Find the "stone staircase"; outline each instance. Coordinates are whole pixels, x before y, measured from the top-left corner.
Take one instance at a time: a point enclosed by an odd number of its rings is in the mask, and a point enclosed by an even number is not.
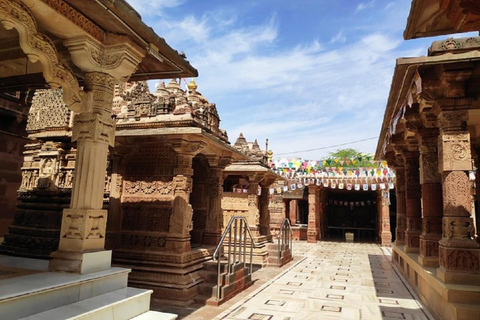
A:
[[[0,316],[1,320],[18,319],[46,320],[63,319],[111,319],[119,320],[128,319],[145,320],[149,319],[168,320],[176,319],[177,315],[149,311],[151,290],[147,290],[127,287],[127,280],[130,269],[116,268],[81,275],[68,273],[46,272],[46,268],[31,267],[35,273],[19,275],[0,280]],[[9,257],[8,261],[20,262],[24,265],[35,264],[48,264],[48,261],[13,257]],[[9,270],[26,270],[25,268],[8,265]],[[0,266],[5,266],[2,260],[0,255]],[[29,259],[29,263],[24,262]]]
[[[208,261],[204,263],[204,267],[201,273],[204,280],[199,289],[200,294],[196,297],[196,302],[208,305],[217,306],[230,299],[253,284],[252,279],[252,275],[250,272],[248,263],[245,267],[243,263],[233,264],[233,269],[231,273],[227,271],[228,267],[226,262],[221,262],[220,273],[221,274],[220,281],[220,298],[217,299],[218,266],[216,261]]]
[[[268,247],[268,261],[267,265],[269,266],[276,267],[281,267],[286,264],[292,260],[293,260],[291,249],[288,244],[284,244],[283,247],[284,250],[280,258],[278,251],[279,245],[274,243],[270,243]]]

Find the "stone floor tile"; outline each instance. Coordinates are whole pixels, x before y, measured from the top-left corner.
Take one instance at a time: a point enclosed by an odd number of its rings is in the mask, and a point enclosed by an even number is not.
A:
[[[293,249],[295,260],[271,280],[266,281],[247,296],[225,307],[219,306],[216,319],[229,319],[233,320],[246,319],[274,320],[361,319],[381,320],[386,319],[432,320],[410,293],[391,265],[390,258],[391,250],[386,250],[375,244],[320,242],[313,244],[302,242],[294,242]],[[210,319],[201,316],[203,310],[199,309],[188,316],[178,318],[187,320]]]

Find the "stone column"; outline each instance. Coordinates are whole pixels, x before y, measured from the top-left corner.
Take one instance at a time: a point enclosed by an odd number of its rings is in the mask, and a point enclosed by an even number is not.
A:
[[[298,200],[290,200],[289,203],[289,216],[292,222],[292,225],[296,225],[296,224],[300,223],[298,213]]]
[[[390,246],[392,237],[390,229],[390,211],[389,192],[388,188],[387,190],[382,190],[378,191],[377,203],[379,208],[378,221],[379,232],[378,233],[381,246]]]
[[[421,233],[421,194],[419,176],[419,153],[415,151],[404,151],[405,169],[406,182],[405,187],[406,220],[407,226],[405,233],[405,252],[419,252],[419,237]]]
[[[73,127],[72,141],[77,141],[77,148],[75,168],[75,175],[73,184],[70,208],[64,210],[60,235],[59,250],[53,253],[49,266],[50,271],[63,271],[81,273],[86,273],[110,268],[111,251],[104,251],[107,216],[107,210],[102,210],[108,149],[114,142],[115,122],[111,117],[111,113],[113,97],[114,78],[108,74],[94,72],[85,74],[85,96],[91,98],[89,112],[76,115]]]
[[[443,200],[443,231],[442,238],[439,243],[439,262],[440,266],[437,270],[437,276],[446,283],[460,283],[474,285],[480,285],[480,255],[479,244],[473,239],[474,233],[474,228],[471,210],[472,193],[468,175],[468,171],[472,169],[470,135],[466,127],[468,116],[466,109],[472,102],[467,99],[446,99],[437,101],[441,108],[438,118],[440,133],[438,140],[439,154],[439,169],[442,178]]]
[[[270,224],[269,200],[269,187],[271,183],[269,183],[266,186],[262,180],[261,187],[261,193],[259,197],[260,222],[260,234],[267,237],[268,241],[271,239]]]
[[[221,202],[223,191],[223,173],[224,167],[218,166],[210,166],[210,173],[208,190],[209,198],[209,210],[206,221],[206,228],[203,237],[203,244],[213,245],[217,245],[221,237],[223,226],[223,211],[221,206]]]
[[[319,211],[320,205],[318,188],[313,185],[308,186],[309,191],[308,198],[308,217],[307,240],[308,243],[316,243],[320,232],[320,218]]]
[[[248,200],[248,207],[249,215],[248,219],[252,233],[256,237],[260,236],[260,213],[259,204],[258,189],[259,183],[262,178],[256,175],[251,175],[249,177]]]
[[[395,245],[405,245],[406,218],[406,204],[405,189],[406,185],[405,172],[405,166],[395,166],[396,176],[396,216],[396,234]]]
[[[438,267],[438,242],[442,236],[442,187],[438,170],[438,153],[437,149],[438,129],[425,129],[419,132],[420,170],[420,179],[422,194],[422,233],[420,236],[420,254],[418,258],[419,263],[428,267]]]
[[[193,174],[192,163],[194,155],[192,151],[186,150],[186,144],[179,143],[173,145],[177,158],[177,166],[174,170],[174,197],[172,214],[170,218],[170,223],[169,232],[165,247],[167,251],[182,253],[191,251],[190,236],[189,232],[192,230],[193,224],[192,218],[193,214],[193,210],[189,201],[193,183],[192,178]]]

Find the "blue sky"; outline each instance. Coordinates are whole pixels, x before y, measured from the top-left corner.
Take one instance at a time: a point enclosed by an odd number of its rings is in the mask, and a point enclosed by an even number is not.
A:
[[[431,42],[445,37],[404,41],[402,37],[410,7],[410,1],[402,0],[389,1],[385,0],[360,1],[354,0],[210,0],[201,1],[170,0],[127,0],[141,14],[145,23],[150,26],[176,50],[185,52],[189,61],[199,72],[199,77],[195,79],[199,91],[211,102],[216,103],[221,119],[221,128],[227,130],[230,142],[234,143],[241,131],[249,142],[257,139],[262,147],[269,138],[269,147],[274,153],[274,158],[299,157],[306,159],[321,159],[337,149],[352,147],[363,153],[375,153],[377,139],[371,139],[379,134],[394,68],[396,58],[425,55]],[[369,139],[364,142],[326,148],[364,139]]]

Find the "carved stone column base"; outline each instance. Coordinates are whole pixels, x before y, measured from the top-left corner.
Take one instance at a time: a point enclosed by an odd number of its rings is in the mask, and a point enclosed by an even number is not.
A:
[[[418,253],[419,251],[419,242],[421,231],[419,230],[411,230],[405,232],[405,252],[410,253]]]
[[[401,227],[398,227],[397,225],[396,232],[396,238],[395,243],[398,245],[404,245],[405,243],[405,233],[406,229]]]
[[[465,246],[459,247],[447,247],[442,244],[443,238],[440,242],[439,251],[439,258],[440,268],[437,269],[437,276],[446,283],[450,283],[474,285],[480,285],[480,250],[477,243],[473,240],[468,239],[470,247]]]
[[[106,224],[107,218],[107,211],[99,209],[64,209],[60,234],[59,251],[82,252],[103,251],[105,243]]]
[[[391,246],[391,244],[392,236],[390,231],[382,231],[381,234],[381,241],[380,245],[383,246]]]
[[[64,251],[58,251],[52,252],[51,256],[53,259],[49,261],[49,271],[56,272],[67,272],[85,274],[109,269],[111,267],[112,251],[106,251],[88,252],[82,253],[78,252]]]
[[[219,242],[221,237],[221,233],[219,232],[215,232],[205,231],[203,234],[203,239],[202,243],[205,245],[211,245],[216,246]]]
[[[168,236],[167,238],[166,236],[166,241],[165,248],[167,252],[185,253],[191,251],[191,244],[190,237],[180,236],[179,237],[173,236]]]
[[[315,230],[307,230],[307,243],[315,243],[317,242],[317,238],[318,232]]]
[[[418,258],[418,262],[423,266],[428,267],[438,267],[439,265],[438,248],[439,244],[438,242],[441,235],[435,235],[438,239],[425,239],[426,235],[420,235],[420,254]]]

